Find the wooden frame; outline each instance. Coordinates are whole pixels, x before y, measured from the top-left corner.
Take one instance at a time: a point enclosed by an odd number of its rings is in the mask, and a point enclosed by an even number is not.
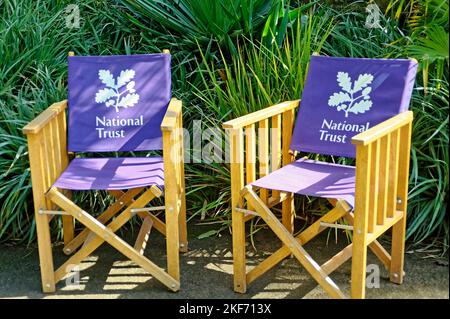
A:
[[[330,199],[334,208],[297,236],[293,237],[293,194],[274,191],[252,187],[249,183],[293,161],[294,154],[289,148],[294,122],[294,113],[300,101],[288,101],[247,115],[222,124],[230,137],[231,171],[234,291],[245,293],[248,285],[272,268],[288,256],[293,255],[332,298],[344,298],[345,294],[334,283],[328,275],[353,256],[352,271],[351,298],[365,298],[366,259],[368,246],[390,272],[390,281],[401,284],[404,274],[403,268],[409,165],[409,156],[413,115],[410,111],[402,113],[352,138],[352,143],[356,145],[356,183],[355,206],[353,210],[345,201]],[[353,228],[353,242],[321,266],[314,262],[302,246],[341,218],[345,218]],[[246,269],[245,232],[245,222],[259,215],[281,240],[284,245],[247,273]],[[392,246],[390,255],[376,239],[392,227]],[[282,205],[281,223],[270,208],[279,203]],[[269,168],[268,158],[272,158],[272,164]],[[257,152],[259,162],[254,159]]]
[[[165,206],[157,209],[165,208],[165,223],[151,213],[152,209],[142,210],[150,201],[163,195],[162,191],[155,185],[145,188],[131,189],[125,192],[119,191],[109,191],[117,200],[96,219],[76,205],[70,199],[70,192],[51,187],[69,164],[66,135],[66,100],[53,104],[23,128],[23,133],[27,135],[38,243],[42,285],[43,292],[55,292],[57,283],[75,266],[87,257],[103,243],[107,242],[148,272],[172,291],[179,291],[180,285],[179,251],[186,252],[188,244],[187,239],[183,151],[182,102],[174,98],[170,102],[161,126],[163,137],[163,143]],[[166,236],[167,250],[167,272],[142,255],[152,227]],[[64,254],[73,255],[55,271],[53,260],[49,222],[56,215],[63,215]],[[134,246],[131,246],[114,233],[135,215],[142,217],[143,223]],[[75,219],[86,227],[75,237],[74,223]],[[166,49],[163,53],[169,53]]]

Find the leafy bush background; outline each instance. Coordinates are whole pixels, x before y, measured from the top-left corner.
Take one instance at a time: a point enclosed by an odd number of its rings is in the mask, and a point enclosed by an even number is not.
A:
[[[206,0],[66,1],[0,0],[0,241],[31,242],[35,239],[27,147],[21,128],[50,104],[66,98],[67,72],[66,56],[69,50],[79,55],[102,55],[158,52],[165,48],[171,49],[173,57],[173,94],[185,102],[185,124],[192,129],[192,120],[197,119],[208,125],[219,126],[221,122],[281,101],[300,98],[309,58],[313,51],[335,56],[374,57],[417,57],[421,66],[413,97],[412,108],[415,113],[409,200],[408,238],[414,243],[429,241],[446,249],[448,242],[448,216],[446,211],[448,197],[448,1],[433,0],[395,1],[377,1],[383,11],[380,22],[383,28],[370,29],[365,27],[367,1],[356,1],[350,4],[342,1],[282,1]],[[191,164],[186,166],[189,214],[193,220],[201,219],[216,226],[204,236],[213,235],[229,226],[229,168],[221,164]],[[104,192],[91,192],[78,197],[79,204],[99,211],[111,201]],[[68,4],[76,4],[80,7],[81,24],[79,29],[65,27],[66,10]],[[325,204],[319,200],[301,199],[300,208],[318,215]],[[58,237],[58,222],[55,218],[54,231]]]

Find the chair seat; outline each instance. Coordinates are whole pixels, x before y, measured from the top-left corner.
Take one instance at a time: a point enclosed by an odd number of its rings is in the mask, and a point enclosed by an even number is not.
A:
[[[354,207],[355,181],[355,167],[305,159],[301,159],[277,170],[255,181],[250,185],[263,188],[311,196],[346,200],[350,206]]]
[[[123,190],[154,185],[156,185],[162,188],[164,185],[164,166],[162,157],[128,157],[126,158],[75,158],[57,180],[53,186],[63,189],[76,190]]]

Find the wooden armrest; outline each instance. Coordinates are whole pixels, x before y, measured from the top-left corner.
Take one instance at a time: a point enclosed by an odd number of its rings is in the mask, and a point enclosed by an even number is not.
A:
[[[182,101],[179,100],[175,98],[172,98],[170,102],[166,113],[161,124],[161,130],[164,131],[170,131],[176,128],[177,123],[177,119],[180,115],[182,111]]]
[[[411,122],[413,119],[413,111],[406,111],[395,116],[357,135],[352,138],[352,144],[359,145],[367,145],[380,138]]]
[[[67,107],[67,100],[64,100],[53,104],[42,112],[34,119],[25,126],[22,130],[24,134],[36,134],[44,127],[54,118],[59,114],[64,111]]]
[[[288,101],[268,107],[263,109],[243,116],[226,122],[221,125],[225,129],[236,129],[244,127],[248,125],[256,123],[260,121],[282,113],[286,111],[294,109],[299,106],[300,100],[296,100],[292,101]]]

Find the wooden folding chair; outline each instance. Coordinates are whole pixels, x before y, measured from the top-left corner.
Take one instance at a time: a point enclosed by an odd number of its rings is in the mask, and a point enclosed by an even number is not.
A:
[[[187,251],[187,241],[184,178],[182,120],[182,102],[171,97],[170,53],[166,49],[164,53],[126,56],[110,56],[88,57],[69,55],[69,100],[55,103],[24,127],[23,132],[27,134],[43,292],[54,292],[56,283],[62,279],[78,264],[104,243],[108,243],[145,270],[171,290],[178,291],[180,286],[179,251]],[[117,200],[96,218],[75,204],[71,199],[71,191],[106,190]],[[167,272],[144,256],[149,234],[152,227],[166,237],[167,251]],[[64,243],[64,254],[73,255],[55,271],[54,267],[49,223],[55,215],[62,215]],[[115,233],[136,214],[142,219],[142,225],[133,248]],[[163,156],[135,157],[80,157],[85,152],[123,152],[163,150]],[[164,192],[165,206],[147,206],[153,199],[161,197]],[[75,236],[75,220],[86,227]],[[166,212],[164,221],[154,215],[156,211]],[[68,105],[68,123],[66,132],[66,109]],[[69,152],[73,152],[73,160],[69,162]]]
[[[234,271],[234,291],[245,293],[248,285],[290,255],[294,256],[332,298],[345,298],[344,294],[329,276],[337,268],[352,257],[351,284],[351,298],[365,298],[365,288],[367,246],[375,254],[389,271],[391,282],[401,284],[404,276],[403,267],[411,134],[412,112],[408,110],[417,67],[417,61],[397,59],[393,60],[338,58],[312,56],[301,101],[284,102],[227,122],[222,125],[229,134],[231,163],[232,219]],[[246,267],[245,234],[245,223],[256,216],[261,217],[281,241],[283,246],[247,273]],[[321,266],[304,250],[304,245],[330,226],[353,231],[353,242]],[[294,236],[294,194],[328,198],[334,208],[303,231],[298,236]],[[296,151],[356,158],[356,166],[340,165],[306,159],[295,160]],[[392,244],[390,255],[376,239],[392,227]],[[271,209],[278,204],[282,205],[281,222]],[[300,107],[294,129],[294,114],[300,103]],[[347,219],[348,225],[336,224],[342,218]]]

